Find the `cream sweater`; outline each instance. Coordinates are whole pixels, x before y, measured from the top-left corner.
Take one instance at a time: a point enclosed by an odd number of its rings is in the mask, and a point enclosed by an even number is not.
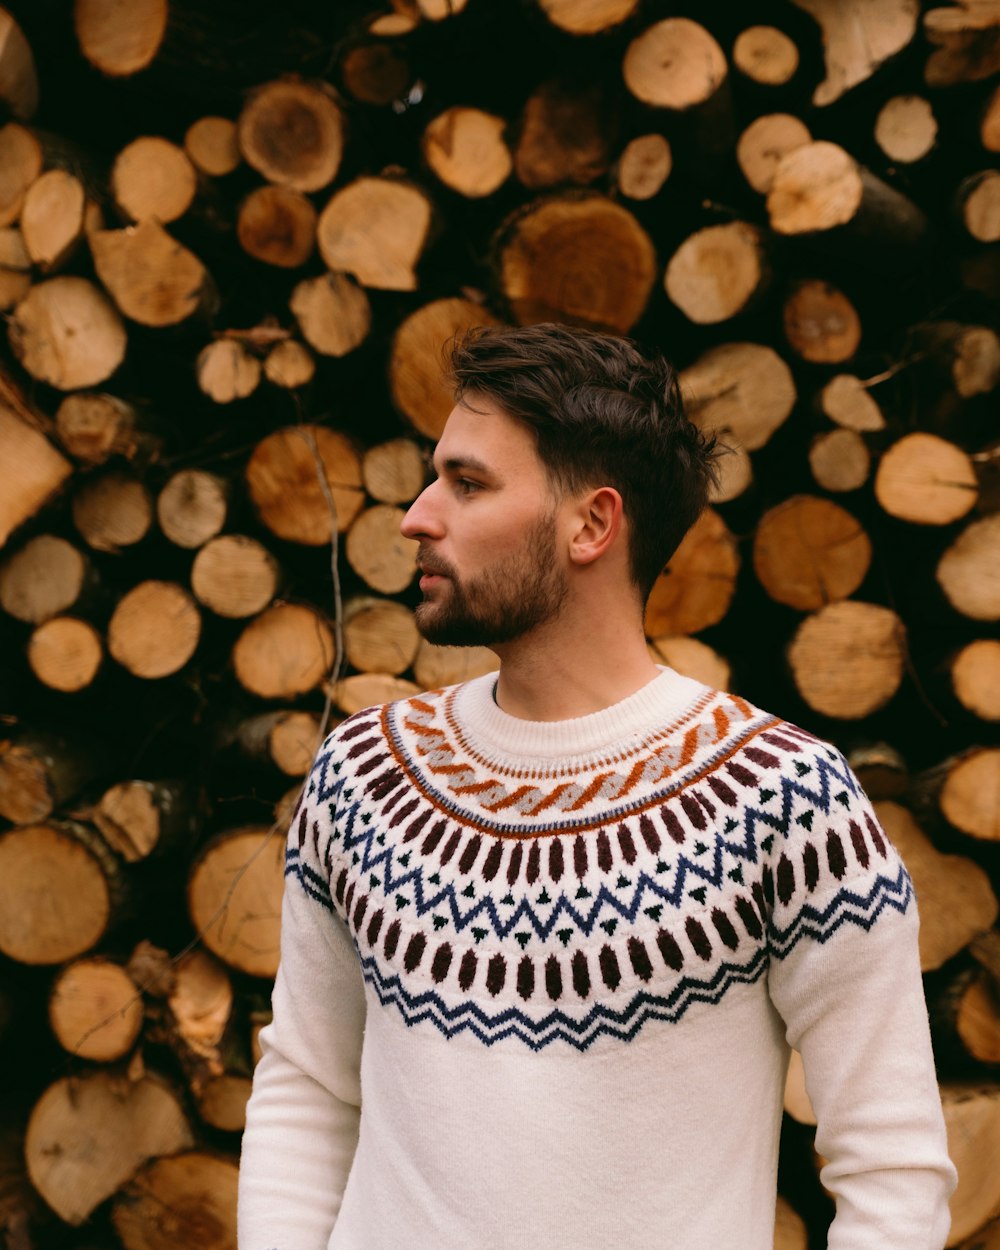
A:
[[[512,719],[493,702],[494,676],[358,713],[336,729],[317,756],[289,837],[279,973],[247,1118],[238,1200],[241,1250],[772,1250],[778,1139],[789,1046],[799,1049],[818,1118],[817,1150],[828,1160],[821,1177],[838,1204],[828,1250],[940,1250],[946,1242],[954,1171],[948,1159],[918,963],[916,908],[910,881],[841,755],[834,748],[748,704],[665,670],[642,690],[603,712],[556,724]]]

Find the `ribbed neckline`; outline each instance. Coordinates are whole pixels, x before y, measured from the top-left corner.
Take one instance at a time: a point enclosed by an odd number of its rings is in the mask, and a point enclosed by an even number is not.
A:
[[[456,719],[484,755],[515,765],[579,761],[589,756],[618,754],[654,730],[661,732],[709,691],[707,687],[666,667],[658,675],[633,694],[615,704],[589,715],[558,721],[536,721],[514,717],[503,711],[494,700],[495,672],[467,682],[456,691],[453,707]]]

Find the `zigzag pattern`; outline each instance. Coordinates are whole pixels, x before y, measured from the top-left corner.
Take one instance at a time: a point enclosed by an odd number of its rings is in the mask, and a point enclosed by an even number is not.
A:
[[[803,905],[786,928],[775,925],[772,917],[767,928],[768,943],[772,954],[779,959],[785,958],[805,936],[824,944],[845,924],[854,924],[868,931],[886,907],[904,914],[914,896],[912,881],[901,862],[896,878],[877,876],[869,892],[862,895],[847,889],[842,889],[824,909],[818,909],[807,903]]]

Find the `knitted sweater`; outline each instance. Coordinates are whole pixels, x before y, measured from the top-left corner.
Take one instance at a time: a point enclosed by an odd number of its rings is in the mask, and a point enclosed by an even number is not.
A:
[[[554,723],[514,719],[494,704],[494,675],[358,713],[335,729],[317,756],[289,836],[280,967],[247,1117],[239,1198],[239,1250],[771,1250],[783,1087],[790,1045],[800,1050],[817,1118],[823,1182],[837,1197],[829,1250],[941,1250],[955,1174],[948,1158],[918,965],[916,908],[910,880],[843,758],[833,747],[743,701],[664,670],[639,692],[596,714]]]

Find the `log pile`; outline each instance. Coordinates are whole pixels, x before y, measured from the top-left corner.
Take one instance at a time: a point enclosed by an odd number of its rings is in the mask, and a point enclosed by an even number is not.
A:
[[[691,419],[727,446],[716,496],[652,591],[646,624],[652,654],[682,671],[740,694],[837,742],[847,753],[913,873],[923,917],[922,955],[959,1190],[953,1202],[953,1247],[1000,1246],[1000,1186],[992,1160],[1000,1113],[1000,940],[996,932],[1000,829],[1000,446],[995,417],[1000,370],[1000,87],[1000,11],[986,2],[780,0],[663,19],[633,0],[395,1],[381,13],[359,3],[155,0],[6,0],[0,11],[0,638],[0,1057],[20,1077],[0,1116],[0,1246],[231,1248],[237,1140],[277,956],[283,828],[314,749],[337,719],[370,704],[491,670],[492,653],[431,647],[415,631],[414,545],[397,533],[451,405],[441,366],[448,339],[467,325],[554,319],[636,336],[676,361]],[[814,1171],[809,1108],[794,1063],[789,1082],[776,1247],[820,1246],[830,1211]]]

